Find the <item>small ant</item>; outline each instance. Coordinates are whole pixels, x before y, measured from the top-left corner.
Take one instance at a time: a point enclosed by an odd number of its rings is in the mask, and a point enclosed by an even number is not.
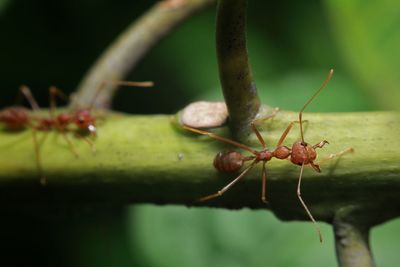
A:
[[[97,134],[96,122],[97,116],[92,114],[94,104],[97,97],[107,84],[112,84],[121,86],[144,87],[152,87],[154,82],[115,81],[103,81],[100,85],[89,107],[85,108],[79,108],[66,112],[59,113],[57,116],[55,115],[56,105],[56,96],[68,100],[68,97],[59,89],[53,86],[49,87],[50,103],[50,118],[44,118],[40,121],[39,128],[44,131],[49,130],[53,128],[59,131],[68,144],[73,154],[78,157],[78,155],[73,146],[65,133],[71,131],[69,125],[75,125],[75,132],[76,136],[85,140],[92,148],[93,153],[95,150],[94,144],[85,136],[88,134],[95,138]]]
[[[87,108],[80,108],[66,112],[61,113],[55,116],[56,104],[56,95],[68,100],[68,97],[59,89],[53,86],[49,87],[50,105],[49,117],[39,116],[35,116],[40,109],[29,88],[25,85],[21,86],[19,91],[28,101],[35,115],[34,115],[26,108],[22,106],[13,106],[0,110],[0,123],[4,123],[6,129],[15,131],[30,128],[32,132],[37,167],[40,178],[40,184],[45,185],[47,181],[43,173],[40,157],[38,141],[36,135],[36,131],[47,131],[54,129],[60,132],[68,144],[73,154],[78,158],[78,154],[66,134],[67,131],[71,131],[68,125],[73,124],[77,127],[75,132],[77,136],[84,139],[92,147],[92,151],[95,151],[94,144],[84,135],[88,133],[95,137],[97,133],[95,124],[96,122],[96,116],[92,114],[93,104],[97,96],[107,83],[111,83],[123,86],[128,86],[149,87],[154,86],[152,82],[113,81],[112,81],[108,81],[102,83],[96,93],[91,105]]]
[[[322,243],[322,235],[319,227],[301,196],[301,182],[304,166],[309,164],[316,172],[321,172],[319,165],[314,162],[317,156],[316,149],[324,146],[328,141],[324,140],[314,145],[310,145],[304,141],[303,126],[302,114],[305,109],[310,103],[326,86],[333,76],[333,70],[330,70],[329,74],[323,84],[303,106],[299,113],[299,120],[291,122],[282,134],[274,150],[267,149],[266,144],[256,126],[259,123],[268,119],[273,118],[278,111],[276,108],[271,115],[266,117],[252,121],[251,126],[263,148],[262,150],[258,151],[238,142],[219,136],[213,133],[201,130],[184,125],[183,128],[192,132],[208,136],[219,141],[229,144],[248,151],[254,155],[246,157],[236,151],[231,150],[219,152],[214,159],[214,166],[218,171],[229,172],[234,172],[239,170],[246,161],[252,161],[239,175],[228,184],[220,190],[213,194],[200,198],[199,201],[206,201],[221,196],[251,170],[257,163],[262,162],[262,183],[261,198],[263,202],[267,203],[266,194],[266,163],[273,158],[282,159],[288,159],[294,164],[301,166],[297,188],[297,195],[300,202],[311,220],[314,224],[320,240]],[[300,125],[301,140],[293,144],[291,148],[281,145],[296,122]],[[354,150],[350,148],[339,153],[331,155],[328,160]]]

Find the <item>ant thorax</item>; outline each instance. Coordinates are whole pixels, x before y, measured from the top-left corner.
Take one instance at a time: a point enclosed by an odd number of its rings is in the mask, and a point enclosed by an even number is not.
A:
[[[57,124],[55,119],[51,118],[44,117],[46,118],[40,118],[37,128],[38,130],[42,130],[45,131],[49,130]]]
[[[58,125],[62,127],[66,127],[71,121],[71,117],[70,115],[65,113],[62,113],[57,116],[57,121]]]
[[[292,153],[291,149],[286,146],[278,146],[273,152],[273,156],[278,159],[284,159],[288,158],[291,154]]]

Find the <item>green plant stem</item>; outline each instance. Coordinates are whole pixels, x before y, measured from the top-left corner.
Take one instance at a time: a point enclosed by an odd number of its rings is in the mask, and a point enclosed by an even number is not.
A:
[[[253,80],[250,63],[249,62],[246,44],[246,12],[247,0],[220,0],[218,3],[216,37],[216,42],[220,80],[226,104],[228,108],[231,130],[235,138],[244,140],[251,130],[249,126],[251,122],[258,113],[260,106],[260,101],[257,92],[256,86]]]
[[[296,197],[296,187],[300,168],[287,161],[273,159],[267,165],[268,176],[267,191],[270,204],[266,205],[261,202],[261,166],[257,166],[241,181],[218,200],[196,203],[195,199],[215,192],[234,178],[238,174],[220,174],[213,168],[212,161],[217,152],[231,147],[207,137],[186,132],[172,122],[172,116],[130,116],[122,114],[110,114],[98,126],[98,137],[95,142],[97,150],[96,154],[92,154],[89,146],[82,140],[69,135],[80,156],[76,159],[59,133],[37,134],[41,144],[42,165],[49,182],[46,187],[40,187],[36,166],[31,134],[28,130],[18,133],[0,131],[0,196],[2,204],[40,203],[48,201],[48,194],[54,201],[75,202],[117,203],[123,204],[148,202],[148,203],[216,206],[227,208],[269,208],[282,220],[309,220]],[[377,218],[398,216],[400,209],[400,164],[400,144],[397,139],[400,134],[400,120],[396,113],[303,114],[307,121],[305,135],[307,142],[314,144],[326,139],[331,143],[319,151],[319,159],[353,146],[355,152],[330,161],[321,166],[322,173],[316,173],[310,168],[306,168],[303,175],[302,196],[316,219],[331,222],[339,208],[356,203],[367,211],[369,216]],[[267,146],[273,148],[288,123],[297,118],[297,113],[280,112],[274,120],[265,122],[262,127],[269,132],[266,138]],[[289,146],[299,138],[299,130],[295,127],[284,143]],[[253,134],[250,143],[256,148],[261,148]],[[377,205],[378,209],[370,209],[371,204]]]
[[[71,103],[72,107],[83,106],[89,106],[93,103],[95,107],[102,108],[109,108],[116,86],[112,84],[107,84],[97,96],[98,89],[101,83],[105,81],[124,79],[128,73],[133,71],[136,65],[157,42],[194,13],[207,6],[215,2],[215,0],[184,0],[182,5],[175,7],[168,7],[164,1],[160,1],[156,4],[146,13],[140,18],[129,26],[109,47],[99,58],[90,69],[79,85],[76,94]]]
[[[368,218],[372,215],[364,215],[367,219],[367,220],[359,220],[353,211],[353,207],[344,207],[337,211],[333,221],[335,236],[336,251],[339,264],[342,267],[373,267],[375,266],[369,244],[369,234],[371,225],[368,225]]]

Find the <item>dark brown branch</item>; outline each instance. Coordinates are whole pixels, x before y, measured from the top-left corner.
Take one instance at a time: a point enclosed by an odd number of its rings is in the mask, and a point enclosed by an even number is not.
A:
[[[231,131],[236,138],[241,139],[245,138],[250,132],[250,123],[254,118],[258,112],[260,107],[260,102],[252,75],[251,68],[249,63],[246,42],[246,12],[247,0],[220,0],[218,5],[217,18],[216,41],[219,69],[220,80],[229,114]]]
[[[368,221],[360,220],[359,219],[354,211],[354,207],[349,207],[342,208],[337,211],[332,224],[333,224],[334,229],[336,250],[338,262],[341,267],[373,267],[375,266],[369,244],[369,239],[370,225],[368,225]]]

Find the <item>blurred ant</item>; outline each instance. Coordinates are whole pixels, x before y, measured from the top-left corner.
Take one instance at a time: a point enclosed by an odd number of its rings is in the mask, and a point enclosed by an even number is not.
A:
[[[310,103],[326,86],[331,79],[334,71],[330,70],[329,74],[323,84],[303,106],[299,113],[299,120],[291,122],[284,131],[276,145],[274,150],[267,149],[266,144],[256,126],[259,123],[275,116],[279,109],[277,109],[269,116],[251,122],[251,126],[263,148],[262,150],[258,151],[238,142],[219,136],[213,133],[201,130],[184,125],[183,128],[196,133],[208,136],[217,140],[237,147],[248,151],[254,155],[246,157],[239,152],[231,150],[219,152],[214,159],[214,165],[217,170],[224,172],[234,172],[239,170],[246,161],[252,161],[240,174],[227,185],[220,190],[213,194],[200,198],[199,201],[206,201],[221,196],[251,170],[257,163],[262,162],[262,183],[261,198],[263,202],[267,203],[266,194],[266,163],[273,158],[282,159],[288,159],[294,164],[301,166],[297,188],[297,195],[300,202],[311,220],[314,224],[320,240],[322,243],[322,236],[319,227],[301,196],[301,182],[304,166],[309,164],[316,172],[321,172],[319,165],[314,162],[317,156],[316,149],[324,146],[328,141],[324,140],[314,145],[307,144],[304,139],[302,113]],[[281,145],[296,122],[300,125],[301,140],[293,144],[291,148]],[[354,151],[350,148],[336,154],[331,154],[328,160],[341,155],[345,153]]]
[[[75,150],[71,142],[67,136],[66,132],[74,131],[77,137],[83,138],[92,147],[92,151],[95,151],[94,144],[84,135],[89,134],[96,137],[97,131],[95,124],[97,117],[92,114],[93,106],[95,100],[100,91],[109,83],[122,86],[126,86],[149,87],[153,86],[153,82],[110,81],[107,81],[102,83],[96,93],[91,105],[87,108],[80,108],[65,112],[55,115],[56,105],[56,95],[68,100],[68,97],[59,89],[53,86],[49,87],[50,102],[49,117],[41,116],[39,114],[40,109],[29,88],[24,85],[20,87],[19,92],[28,100],[33,112],[22,106],[12,106],[0,110],[0,123],[4,123],[6,130],[18,131],[27,128],[31,128],[32,132],[37,167],[40,178],[40,184],[45,185],[47,181],[44,175],[40,159],[39,146],[36,134],[37,131],[47,131],[54,129],[60,132],[68,144],[73,154],[78,158],[78,154]],[[75,129],[68,128],[71,124],[75,125]]]
[[[93,115],[94,104],[97,97],[107,84],[112,84],[121,86],[142,87],[153,87],[153,82],[116,81],[103,81],[100,85],[89,107],[85,108],[77,108],[66,112],[62,112],[55,116],[56,104],[56,96],[68,101],[68,97],[59,89],[53,86],[49,87],[50,103],[50,118],[43,118],[40,122],[39,129],[44,130],[48,130],[53,128],[59,131],[68,144],[72,152],[76,157],[78,155],[71,142],[67,137],[66,132],[74,131],[76,136],[86,141],[91,147],[93,152],[95,152],[95,148],[93,143],[87,137],[88,134],[93,137],[97,136],[96,122],[98,115]],[[68,127],[71,125],[75,126],[75,130]]]

